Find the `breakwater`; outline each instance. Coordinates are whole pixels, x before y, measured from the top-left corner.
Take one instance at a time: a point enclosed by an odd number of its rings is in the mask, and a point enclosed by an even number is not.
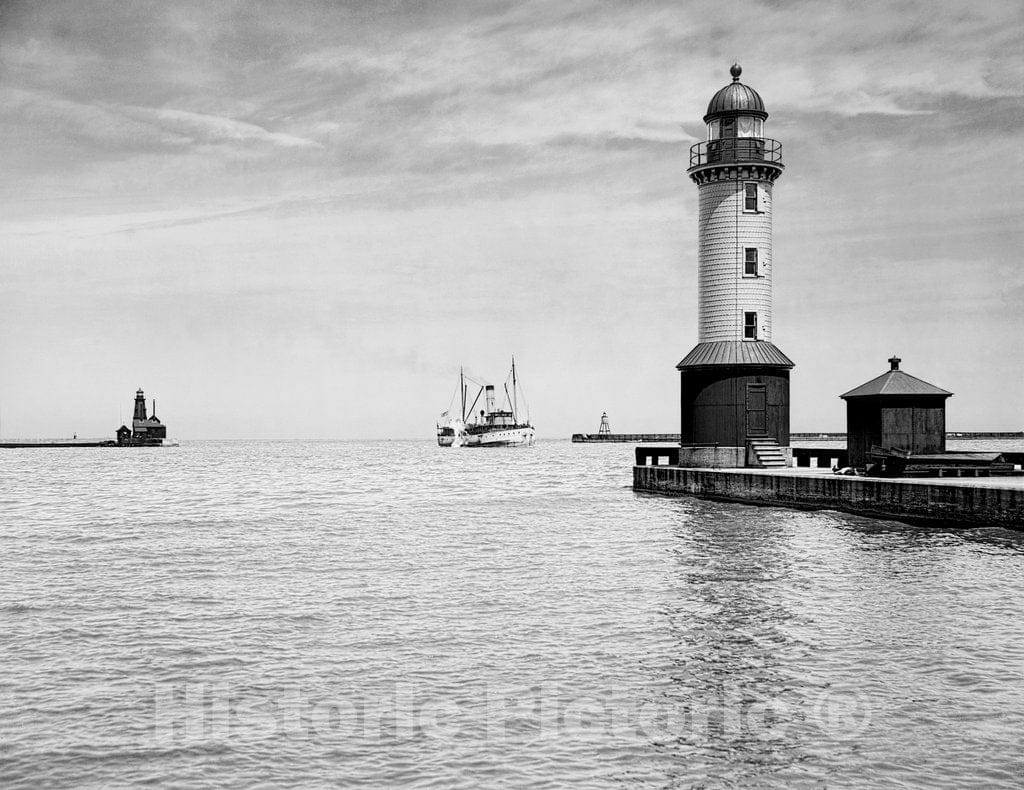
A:
[[[681,435],[677,433],[615,433],[607,434],[585,433],[574,433],[571,438],[573,443],[621,442],[681,442]],[[946,432],[946,439],[1024,439],[1024,431],[1016,432]],[[790,438],[796,440],[845,441],[847,437],[846,432],[791,432]]]
[[[114,440],[63,440],[57,439],[55,440],[29,440],[0,442],[0,449],[41,448],[78,448],[111,447],[117,446]]]
[[[987,432],[983,431],[979,432],[950,431],[946,433],[946,439],[1024,439],[1024,431],[1001,432],[991,431]],[[846,440],[847,436],[846,432],[790,432],[790,439],[821,440],[828,440],[833,441]]]
[[[576,433],[572,435],[572,443],[604,443],[655,442],[670,442],[678,444],[681,440],[681,434],[664,433],[648,434],[622,433],[598,434]]]
[[[633,469],[634,490],[679,495],[687,495],[753,504],[813,509],[831,509],[875,517],[964,526],[998,526],[1024,530],[1024,478],[898,479],[840,476],[813,468],[774,470],[735,469],[694,469],[660,465],[656,456],[651,464],[639,463]]]

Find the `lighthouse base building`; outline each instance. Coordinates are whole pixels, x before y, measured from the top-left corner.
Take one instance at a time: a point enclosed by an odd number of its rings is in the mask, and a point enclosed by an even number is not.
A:
[[[790,466],[792,457],[789,445],[789,373],[795,364],[770,342],[721,341],[698,344],[678,365],[681,387],[681,440],[680,465],[698,467]]]
[[[698,188],[698,343],[677,366],[681,377],[681,465],[696,467],[781,467],[791,465],[789,442],[789,376],[794,363],[771,342],[773,273],[772,220],[774,184],[784,171],[779,141],[764,136],[764,123],[768,116],[759,93],[738,81],[742,70],[735,64],[730,71],[734,80],[712,96],[706,116],[707,140],[691,146],[688,175]]]

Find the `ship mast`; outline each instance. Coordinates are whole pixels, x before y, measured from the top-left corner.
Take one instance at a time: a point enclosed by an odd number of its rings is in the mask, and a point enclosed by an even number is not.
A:
[[[513,404],[512,403],[514,423],[518,424],[517,393],[517,384],[514,359],[514,354],[512,357],[512,379],[513,387],[512,394]]]
[[[464,380],[463,368],[460,365],[460,382],[461,404],[461,421],[465,424],[466,414],[465,416],[466,396],[466,390]]]

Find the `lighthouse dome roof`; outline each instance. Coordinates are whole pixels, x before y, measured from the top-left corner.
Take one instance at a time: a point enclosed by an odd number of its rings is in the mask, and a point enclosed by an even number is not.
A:
[[[768,117],[763,101],[759,94],[752,88],[738,81],[742,70],[738,64],[734,64],[730,70],[733,77],[732,83],[720,89],[711,99],[704,121],[707,122],[717,117],[744,114],[759,117],[763,120]]]

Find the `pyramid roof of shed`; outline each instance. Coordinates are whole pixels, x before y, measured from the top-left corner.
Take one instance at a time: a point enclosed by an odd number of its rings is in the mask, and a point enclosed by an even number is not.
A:
[[[940,388],[897,369],[887,371],[881,375],[839,396],[844,399],[877,396],[918,396],[925,395],[950,397],[953,393]]]

